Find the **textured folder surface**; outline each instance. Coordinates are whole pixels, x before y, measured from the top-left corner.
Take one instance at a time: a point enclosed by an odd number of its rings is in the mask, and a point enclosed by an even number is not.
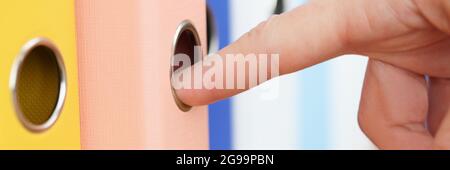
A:
[[[188,0],[184,1],[174,0],[130,0],[126,1],[118,0],[76,0],[78,39],[80,59],[79,68],[80,68],[82,129],[82,148],[87,149],[208,149],[207,112],[206,107],[196,107],[188,112],[183,112],[178,109],[171,94],[170,77],[170,62],[173,41],[177,27],[182,21],[187,19],[191,20],[199,32],[203,44],[205,44],[205,4],[203,0]]]
[[[75,29],[74,0],[15,0],[13,1],[0,1],[0,8],[0,112],[0,149],[80,149],[80,144],[78,82],[77,71]],[[31,40],[40,37],[48,39],[59,49],[63,59],[67,78],[67,92],[64,105],[59,117],[54,125],[45,131],[34,132],[26,128],[18,118],[13,102],[13,95],[9,86],[12,67],[25,44]],[[55,91],[57,84],[51,82],[58,81],[59,77],[55,71],[52,57],[48,58],[40,56],[39,48],[36,53],[26,60],[20,77],[17,89],[18,99],[22,105],[24,116],[29,118],[30,122],[38,124],[46,120],[49,115],[38,113],[48,113],[54,104],[55,97],[59,91]]]

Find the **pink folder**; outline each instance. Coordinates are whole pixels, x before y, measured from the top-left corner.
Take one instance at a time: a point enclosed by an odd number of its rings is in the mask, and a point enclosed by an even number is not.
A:
[[[206,46],[206,9],[204,0],[76,0],[76,6],[79,62],[81,129],[81,140],[83,149],[208,149],[208,127],[207,106],[195,107],[186,112],[178,108],[172,94],[170,80],[170,65],[175,35],[180,25],[183,21],[191,23],[197,30],[201,44]],[[206,52],[205,46],[202,52]]]

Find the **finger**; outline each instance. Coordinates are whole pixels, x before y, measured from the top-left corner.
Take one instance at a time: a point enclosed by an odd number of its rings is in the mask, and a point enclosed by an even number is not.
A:
[[[341,36],[344,32],[343,28],[345,25],[341,16],[340,5],[337,1],[332,0],[330,1],[314,1],[289,12],[273,17],[262,23],[235,42],[219,52],[218,55],[225,59],[226,54],[241,54],[245,55],[252,54],[279,54],[279,74],[287,74],[311,66],[343,53],[343,44]],[[177,90],[176,92],[180,99],[189,105],[200,105],[210,103],[214,101],[234,95],[250,88],[249,84],[245,89],[229,89],[225,90],[219,89],[209,90],[211,89],[193,90],[187,89]],[[224,63],[223,73],[230,75],[238,75],[237,70],[231,69],[227,69]],[[204,67],[197,63],[192,69],[193,71],[197,67]],[[272,70],[267,70],[268,75],[272,75]],[[246,80],[253,78],[246,74]],[[227,80],[224,74],[223,79]],[[206,66],[203,70],[207,70]]]
[[[446,0],[414,0],[422,14],[429,20],[429,22],[433,24],[438,28],[444,32],[450,34],[450,1]]]
[[[430,149],[432,145],[432,138],[425,126],[426,115],[428,108],[427,86],[424,77],[379,61],[371,59],[368,64],[359,111],[359,120],[360,126],[365,134],[381,149]]]
[[[433,144],[433,149],[437,149],[444,150],[442,149],[449,150],[450,150],[450,110],[448,110],[446,115],[436,135],[435,140]]]
[[[435,140],[433,145],[433,149],[448,150],[450,150],[450,110],[448,110],[446,115],[436,135]]]
[[[430,78],[429,83],[429,107],[428,124],[428,128],[431,134],[435,135],[440,127],[442,122],[446,116],[449,112],[450,108],[450,79],[436,78]],[[450,147],[450,143],[449,141],[449,145]]]
[[[380,56],[372,55],[371,57],[375,58],[379,60],[416,73],[425,75],[429,75],[433,77],[442,78],[450,78],[450,57],[447,56],[450,54],[450,40],[448,36],[443,40],[441,40],[435,43],[430,44],[423,48],[415,50],[406,51],[398,53],[393,53],[388,56]]]

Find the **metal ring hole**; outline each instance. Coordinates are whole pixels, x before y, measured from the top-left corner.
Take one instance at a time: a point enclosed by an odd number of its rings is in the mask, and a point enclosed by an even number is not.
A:
[[[65,72],[60,53],[47,39],[34,39],[25,45],[21,53],[18,58],[12,74],[12,87],[15,106],[18,116],[22,123],[29,129],[33,131],[42,131],[51,127],[55,122],[61,111],[65,98],[66,91]]]
[[[179,54],[184,54],[189,56],[191,66],[198,62],[201,58],[202,52],[196,54],[201,56],[196,57],[195,48],[201,46],[200,39],[197,31],[191,22],[186,20],[181,23],[178,28],[175,37],[172,57],[171,62],[176,61],[172,58]],[[172,87],[172,92],[175,101],[180,110],[185,112],[189,111],[192,107],[182,102],[176,95]],[[171,77],[172,73],[182,68],[189,68],[182,63],[177,66],[173,63],[172,62],[171,69]]]

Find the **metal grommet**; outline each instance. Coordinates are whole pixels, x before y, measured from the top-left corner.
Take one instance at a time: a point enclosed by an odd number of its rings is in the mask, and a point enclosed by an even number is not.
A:
[[[194,47],[197,46],[201,46],[201,42],[197,31],[193,24],[188,20],[185,20],[181,22],[176,31],[173,43],[173,47],[171,59],[170,74],[170,81],[173,82],[171,81],[172,77],[172,73],[176,70],[172,67],[173,58],[176,54],[180,53],[179,51],[184,49],[189,51],[186,51],[192,55],[189,55],[191,59],[191,65],[193,65],[195,61],[194,61],[193,57],[194,53]],[[190,106],[182,102],[177,96],[175,92],[175,90],[172,85],[171,90],[172,88],[172,94],[177,105],[179,109],[185,112],[187,112],[191,110],[192,106]]]
[[[35,132],[41,132],[46,130],[53,126],[57,120],[62,110],[67,92],[67,79],[64,64],[61,53],[55,45],[49,40],[45,38],[36,38],[29,41],[23,46],[12,67],[10,78],[10,89],[12,93],[14,107],[19,120],[28,130]]]

